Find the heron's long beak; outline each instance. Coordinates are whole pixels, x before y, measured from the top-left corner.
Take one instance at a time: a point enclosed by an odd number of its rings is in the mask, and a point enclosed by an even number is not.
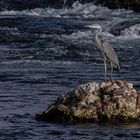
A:
[[[97,26],[95,25],[86,25],[85,27],[91,28],[95,28],[96,30]]]

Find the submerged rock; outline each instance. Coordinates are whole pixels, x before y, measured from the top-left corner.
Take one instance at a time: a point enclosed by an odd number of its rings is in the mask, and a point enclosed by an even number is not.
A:
[[[69,123],[78,122],[91,122],[112,121],[128,121],[126,122],[138,120],[140,115],[140,97],[139,95],[133,87],[133,85],[120,80],[117,80],[113,82],[103,82],[105,83],[92,82],[85,84],[81,85],[72,91],[58,97],[54,104],[50,105],[47,110],[36,115],[36,119],[39,120],[49,121],[56,122],[71,122]]]

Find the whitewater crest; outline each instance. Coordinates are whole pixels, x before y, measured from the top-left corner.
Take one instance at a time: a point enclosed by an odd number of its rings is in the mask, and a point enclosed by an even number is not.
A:
[[[11,10],[9,11],[4,11],[0,12],[0,15],[22,15],[37,16],[54,17],[66,17],[64,18],[71,17],[85,17],[85,18],[89,17],[93,17],[99,14],[100,16],[103,13],[109,12],[110,10],[108,8],[104,7],[97,6],[92,3],[81,4],[79,1],[75,1],[77,2],[74,2],[71,8],[65,8],[59,9],[51,8],[47,7],[49,8],[37,8],[29,10],[27,9],[28,10],[16,11]]]
[[[19,11],[12,11],[14,10],[8,11],[4,11],[0,12],[1,17],[6,16],[27,16],[53,18],[59,18],[72,19],[74,18],[82,20],[80,22],[80,23],[83,27],[82,28],[87,24],[99,23],[105,30],[103,34],[103,38],[108,41],[108,40],[112,41],[116,41],[116,39],[121,39],[125,40],[130,39],[135,39],[140,38],[140,24],[136,24],[122,30],[119,36],[116,36],[110,32],[109,33],[110,28],[111,28],[116,25],[125,21],[125,18],[130,19],[132,19],[132,16],[136,15],[135,18],[136,16],[139,20],[139,16],[135,14],[134,13],[134,12],[130,10],[126,10],[122,9],[111,10],[106,7],[97,6],[92,3],[81,4],[81,3],[77,1],[75,2],[74,2],[71,8],[69,8],[65,7],[61,9],[49,8],[51,7],[45,8],[37,8],[29,10],[30,9]],[[86,38],[93,39],[94,34],[89,31],[90,30],[82,31],[73,30],[75,31],[69,35],[63,35],[61,36],[67,40],[69,40],[69,38],[76,41],[78,39],[80,39],[82,43],[82,41],[83,37],[84,39]]]
[[[132,26],[121,31],[121,35],[118,37],[121,39],[135,39],[140,38],[140,24],[135,24],[137,25]]]

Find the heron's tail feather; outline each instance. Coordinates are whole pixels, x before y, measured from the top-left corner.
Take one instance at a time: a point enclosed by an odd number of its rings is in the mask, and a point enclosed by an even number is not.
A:
[[[114,65],[112,66],[116,69],[114,70],[119,70],[120,72],[120,64],[116,65]]]
[[[118,64],[117,68],[120,72],[121,68],[120,70],[120,64]]]

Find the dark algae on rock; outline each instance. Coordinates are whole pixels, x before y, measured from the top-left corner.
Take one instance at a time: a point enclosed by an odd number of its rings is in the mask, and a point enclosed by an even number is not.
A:
[[[140,97],[136,90],[133,88],[133,84],[125,82],[126,81],[117,80],[113,82],[101,82],[103,83],[96,82],[92,82],[81,85],[72,91],[63,95],[59,96],[55,102],[55,103],[49,106],[47,110],[40,113],[36,115],[36,119],[39,120],[54,122],[66,122],[70,123],[85,122],[92,122],[115,121],[126,122],[135,121],[139,119],[140,113],[140,106],[139,108]]]

